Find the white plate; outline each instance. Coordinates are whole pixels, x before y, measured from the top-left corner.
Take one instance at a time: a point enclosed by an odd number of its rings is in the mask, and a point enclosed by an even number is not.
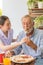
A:
[[[10,59],[11,61],[17,63],[28,63],[35,60],[34,59],[32,56],[28,55],[16,55],[12,57],[10,57]]]

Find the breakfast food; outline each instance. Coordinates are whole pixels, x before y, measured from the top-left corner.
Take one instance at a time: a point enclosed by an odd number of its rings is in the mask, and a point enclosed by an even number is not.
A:
[[[28,55],[18,55],[14,56],[11,58],[13,62],[20,63],[27,63],[33,61],[34,59],[32,56]]]

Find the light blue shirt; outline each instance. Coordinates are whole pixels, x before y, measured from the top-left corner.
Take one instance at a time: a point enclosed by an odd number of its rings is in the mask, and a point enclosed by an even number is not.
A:
[[[33,34],[30,38],[34,43],[35,44],[36,44],[38,48],[37,47],[37,51],[36,51],[29,46],[24,43],[23,42],[22,47],[16,48],[16,52],[18,53],[18,49],[19,50],[23,49],[23,52],[28,55],[30,55],[34,57],[36,57],[40,55],[41,53],[40,48],[42,48],[43,50],[43,31],[38,29],[34,29],[34,33]],[[20,41],[22,38],[26,37],[26,34],[23,30],[18,36],[18,40],[16,41]]]

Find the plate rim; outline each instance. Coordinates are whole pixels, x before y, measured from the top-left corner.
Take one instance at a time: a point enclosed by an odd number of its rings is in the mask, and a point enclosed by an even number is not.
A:
[[[35,58],[32,59],[32,60],[25,62],[17,62],[13,60],[15,59],[12,59],[16,56],[20,56],[19,55],[15,55],[15,56],[10,57],[10,59],[12,62],[19,63],[29,63],[35,60]],[[28,56],[30,56],[29,54]],[[31,55],[31,57],[32,57],[32,56]]]

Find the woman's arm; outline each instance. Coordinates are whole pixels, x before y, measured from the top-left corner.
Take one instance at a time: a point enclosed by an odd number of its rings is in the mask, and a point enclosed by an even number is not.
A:
[[[0,49],[2,49],[4,51],[12,50],[13,49],[21,45],[23,45],[21,44],[25,42],[24,38],[25,39],[24,37],[20,42],[14,42],[10,45],[4,45],[4,44],[1,40],[0,43]]]
[[[18,46],[19,46],[23,43],[21,42],[15,42],[10,45],[6,45],[6,47],[1,41],[0,44],[0,48],[2,51],[6,51],[11,50],[17,47]]]

